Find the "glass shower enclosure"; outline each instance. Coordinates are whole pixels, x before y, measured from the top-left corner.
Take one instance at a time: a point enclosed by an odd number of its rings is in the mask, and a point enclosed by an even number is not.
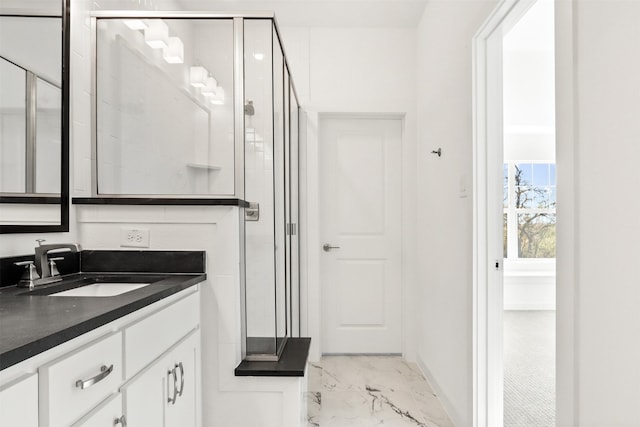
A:
[[[274,16],[270,13],[247,13],[100,11],[94,13],[91,22],[95,55],[92,86],[95,97],[94,144],[95,148],[93,194],[100,197],[236,198],[242,201],[240,230],[242,315],[243,358],[250,360],[278,360],[288,337],[300,335],[299,248],[299,128],[299,103]]]
[[[298,120],[299,108],[297,98],[275,22],[271,19],[245,19],[244,27],[245,198],[259,206],[258,219],[249,211],[245,227],[246,257],[246,355],[249,360],[272,360],[281,353],[287,337],[299,335],[299,278],[298,207]]]

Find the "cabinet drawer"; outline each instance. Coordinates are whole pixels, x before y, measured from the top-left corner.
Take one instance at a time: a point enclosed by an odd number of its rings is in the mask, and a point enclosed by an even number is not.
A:
[[[122,381],[122,334],[118,332],[89,344],[46,365],[42,366],[39,370],[40,415],[41,427],[53,427],[69,425],[78,419],[117,389]]]
[[[126,352],[125,368],[126,378],[130,378],[163,353],[199,325],[199,293],[196,292],[188,296],[126,328],[124,332],[124,337]]]

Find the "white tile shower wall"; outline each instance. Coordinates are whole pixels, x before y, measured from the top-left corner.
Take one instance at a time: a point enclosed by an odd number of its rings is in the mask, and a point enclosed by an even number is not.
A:
[[[225,95],[224,105],[211,105],[210,134],[208,147],[202,147],[203,154],[194,153],[194,163],[202,163],[222,167],[219,171],[209,172],[208,177],[209,192],[217,194],[234,194],[234,123],[232,102],[233,98],[233,67],[229,64],[233,64],[233,25],[231,20],[224,20],[212,25],[210,21],[199,22],[193,26],[193,49],[197,54],[194,61],[203,65],[212,72],[217,81],[218,85],[224,89]]]
[[[107,194],[233,194],[233,126],[231,105],[233,28],[232,21],[195,21],[167,20],[171,34],[181,37],[185,47],[185,64],[168,64],[162,58],[159,51],[146,47],[142,32],[132,30],[117,21],[100,21],[98,27],[98,147],[98,176],[99,192]],[[200,63],[211,72],[228,94],[225,105],[213,105],[189,83],[189,66]],[[220,170],[192,167],[193,164],[218,166]]]
[[[120,249],[119,234],[120,227],[143,227],[150,230],[150,250],[174,249],[183,250],[205,250],[207,254],[207,264],[208,280],[201,286],[201,300],[203,412],[203,425],[222,425],[232,427],[243,427],[249,425],[258,425],[266,427],[290,427],[299,426],[299,418],[303,409],[304,378],[268,378],[234,377],[234,368],[240,363],[241,349],[241,334],[239,270],[239,209],[232,207],[128,206],[84,206],[78,206],[78,217],[80,241],[86,249]]]
[[[152,132],[158,123],[148,122],[145,128],[153,133],[153,137],[136,139],[135,135],[141,135],[139,127],[131,120],[122,123],[122,132],[134,146],[123,144],[116,137],[109,140],[117,144],[106,154],[111,162],[118,158],[134,159],[129,164],[136,164],[149,157],[157,161],[170,158],[156,148],[165,142],[176,147],[176,157],[181,158],[182,170],[174,170],[174,174],[158,173],[148,179],[131,179],[126,175],[120,181],[136,182],[140,185],[147,186],[155,180],[165,180],[172,185],[176,183],[197,190],[205,188],[211,193],[227,195],[233,194],[233,136],[231,132],[233,124],[230,105],[232,77],[224,66],[217,65],[216,61],[227,64],[229,54],[215,55],[217,42],[223,47],[230,45],[230,34],[209,34],[216,28],[201,26],[183,25],[177,21],[172,23],[171,31],[183,38],[185,46],[185,64],[172,67],[160,60],[156,63],[179,78],[186,79],[188,71],[185,67],[197,62],[206,65],[227,89],[225,108],[212,107],[209,127],[200,126],[200,134],[208,134],[212,142],[208,148],[198,147],[194,144],[186,150],[184,141],[192,141],[190,137],[182,138],[172,133],[162,134]],[[91,168],[92,160],[91,137],[91,52],[90,11],[95,10],[153,10],[157,8],[151,0],[143,3],[123,0],[89,2],[72,0],[72,61],[71,65],[73,77],[71,90],[72,108],[72,137],[75,144],[72,157],[72,162],[76,177],[72,184],[73,196],[91,196]],[[129,107],[140,100],[132,98],[139,87],[114,87],[105,93],[122,93],[130,100]],[[189,47],[189,39],[196,47],[201,43],[208,46],[214,45],[215,50],[201,52],[201,56],[193,57],[195,51]],[[207,164],[222,167],[218,172],[186,167],[186,163]],[[163,9],[181,10],[179,5],[164,1]],[[167,114],[172,114],[173,102],[161,102]],[[155,96],[166,98],[167,94],[151,92],[154,99],[146,99],[150,102],[158,101]],[[106,116],[116,120],[115,113],[110,107],[105,110]],[[132,167],[131,171],[139,178],[144,174]],[[196,118],[190,117],[186,121],[190,123]],[[110,81],[111,86],[118,82]]]
[[[274,323],[275,294],[274,289],[275,274],[274,265],[274,207],[273,146],[273,137],[270,130],[271,124],[270,111],[263,111],[264,106],[272,104],[270,100],[260,98],[261,91],[253,91],[254,96],[255,114],[250,119],[255,133],[252,137],[259,140],[247,143],[245,149],[245,196],[248,201],[259,204],[260,216],[258,221],[246,222],[247,249],[247,305],[250,309],[247,316],[248,336],[275,336]],[[247,82],[248,88],[251,83]]]

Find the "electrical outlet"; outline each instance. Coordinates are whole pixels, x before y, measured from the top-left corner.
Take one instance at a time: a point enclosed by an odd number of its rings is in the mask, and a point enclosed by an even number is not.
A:
[[[121,247],[141,247],[148,248],[150,240],[150,233],[149,229],[133,228],[121,228]]]

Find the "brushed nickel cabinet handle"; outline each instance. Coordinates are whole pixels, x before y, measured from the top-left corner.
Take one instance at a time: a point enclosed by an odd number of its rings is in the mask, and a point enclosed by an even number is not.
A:
[[[101,381],[109,375],[113,370],[114,366],[113,364],[107,368],[107,365],[102,365],[100,369],[100,373],[93,377],[87,380],[78,379],[75,384],[76,388],[84,389],[88,388]]]
[[[180,384],[180,388],[178,394],[178,396],[182,396],[184,388],[184,369],[183,364],[182,362],[178,362],[180,363],[175,366],[180,368],[180,373],[181,379]]]
[[[175,405],[178,396],[177,377],[176,369],[175,367],[171,370],[169,370],[167,375],[173,377],[173,397],[168,397],[168,403],[172,405]],[[169,383],[169,381],[166,382]],[[169,384],[166,385],[169,386]]]

